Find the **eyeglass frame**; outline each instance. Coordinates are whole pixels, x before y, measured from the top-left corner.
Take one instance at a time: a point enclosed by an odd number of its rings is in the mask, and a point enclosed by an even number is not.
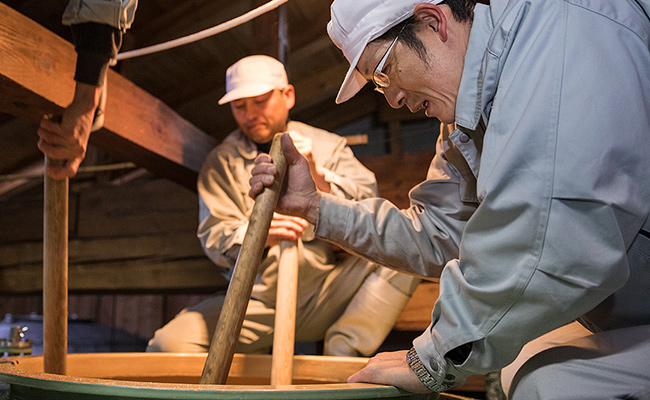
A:
[[[389,55],[392,49],[397,42],[402,32],[409,23],[406,21],[388,48],[386,52],[375,69],[373,73],[372,79],[371,79],[375,86],[374,90],[384,95],[384,90],[390,86],[390,80],[387,74],[383,73],[383,69]],[[447,0],[444,0],[436,4],[439,5],[447,4]],[[385,82],[379,83],[377,81],[378,78]]]
[[[389,46],[381,60],[379,62],[373,73],[372,79],[371,79],[375,86],[374,90],[384,95],[384,90],[390,86],[390,80],[387,74],[384,73],[383,70],[385,64],[391,51],[397,42],[402,32],[408,23],[405,23],[400,30]]]

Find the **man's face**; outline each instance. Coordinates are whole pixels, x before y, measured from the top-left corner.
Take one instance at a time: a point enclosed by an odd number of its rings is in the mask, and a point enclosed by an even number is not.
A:
[[[290,85],[282,90],[276,89],[258,96],[234,100],[230,103],[233,116],[239,127],[249,138],[258,143],[266,143],[272,140],[275,134],[286,130],[286,124],[289,111],[295,103],[295,99],[293,86]]]
[[[382,90],[388,102],[395,109],[406,105],[413,113],[423,109],[428,117],[436,117],[445,123],[454,123],[456,100],[462,74],[466,44],[463,48],[463,38],[452,37],[450,31],[443,41],[439,33],[440,27],[435,30],[428,23],[420,23],[416,29],[416,34],[426,48],[425,60],[413,50],[398,40],[388,55],[383,71],[389,77],[390,85]],[[372,82],[372,76],[377,66],[389,47],[390,42],[382,41],[369,43],[363,53],[357,65],[360,72]]]

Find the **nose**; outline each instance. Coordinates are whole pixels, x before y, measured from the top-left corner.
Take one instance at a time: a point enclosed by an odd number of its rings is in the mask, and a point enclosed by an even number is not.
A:
[[[244,117],[245,117],[247,121],[253,120],[256,118],[257,114],[257,110],[255,106],[252,102],[248,101],[244,104],[243,111]]]
[[[405,102],[405,93],[398,88],[391,86],[384,90],[384,95],[387,101],[392,108],[398,109],[404,106]]]

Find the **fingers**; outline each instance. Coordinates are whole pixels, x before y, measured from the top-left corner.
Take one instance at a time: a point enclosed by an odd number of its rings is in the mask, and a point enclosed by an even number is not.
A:
[[[283,228],[277,229],[270,229],[268,237],[266,242],[266,246],[278,245],[280,241],[284,240],[291,241],[295,241],[301,238],[302,235],[292,230],[283,229]]]
[[[37,143],[39,150],[49,157],[53,159],[62,159],[60,160],[78,158],[73,156],[69,150],[69,149],[65,147],[60,144],[56,144],[56,142],[51,142],[46,140],[41,137]]]
[[[285,155],[286,160],[289,165],[294,165],[304,159],[294,144],[292,139],[290,135],[283,135],[281,139],[282,149]]]
[[[41,120],[39,127],[39,131],[42,130],[45,132],[49,132],[49,131],[60,134],[62,131],[60,124],[60,123],[52,119],[48,116],[44,116]]]
[[[370,359],[367,365],[363,369],[352,375],[348,379],[349,383],[363,382],[368,383],[391,385],[395,386],[413,393],[431,393],[431,391],[421,382],[410,368],[406,362],[406,351],[399,351],[397,352],[379,353],[378,355]]]
[[[259,154],[254,161],[254,166],[252,170],[252,174],[249,180],[250,185],[249,196],[254,199],[263,189],[265,186],[269,186],[274,182],[277,169],[272,163],[271,157],[267,154]]]
[[[62,129],[61,124],[53,120],[48,117],[44,117],[41,121],[37,132],[39,139],[37,146],[47,157],[57,160],[68,160],[64,166],[48,166],[46,172],[51,178],[58,179],[69,178],[75,176],[78,170],[79,166],[85,155],[85,146],[80,145],[75,141],[74,136]]]
[[[303,228],[307,228],[309,224],[305,219],[299,217],[278,213],[274,213],[273,218],[273,220],[278,221],[288,221],[299,226]]]
[[[78,159],[71,162],[67,162],[64,166],[57,167],[51,166],[47,166],[46,171],[47,175],[54,179],[58,179],[71,178],[75,176],[78,170],[81,160]]]
[[[47,118],[43,118],[37,130],[37,133],[39,137],[39,142],[45,140],[44,147],[49,148],[53,148],[64,145],[65,141],[62,137],[64,134],[59,123],[53,121]]]
[[[294,233],[299,237],[304,233],[304,231],[308,226],[308,222],[302,218],[289,216],[277,213],[275,213],[271,223],[271,229],[275,229],[279,232],[290,231]]]

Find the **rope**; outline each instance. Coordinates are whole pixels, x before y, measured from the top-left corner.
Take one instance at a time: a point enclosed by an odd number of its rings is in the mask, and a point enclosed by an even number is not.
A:
[[[242,24],[251,20],[280,6],[289,0],[272,0],[265,4],[240,16],[215,26],[187,36],[159,44],[139,49],[121,53],[116,56],[115,61],[117,61],[157,52],[173,48],[200,40],[217,34]]]

